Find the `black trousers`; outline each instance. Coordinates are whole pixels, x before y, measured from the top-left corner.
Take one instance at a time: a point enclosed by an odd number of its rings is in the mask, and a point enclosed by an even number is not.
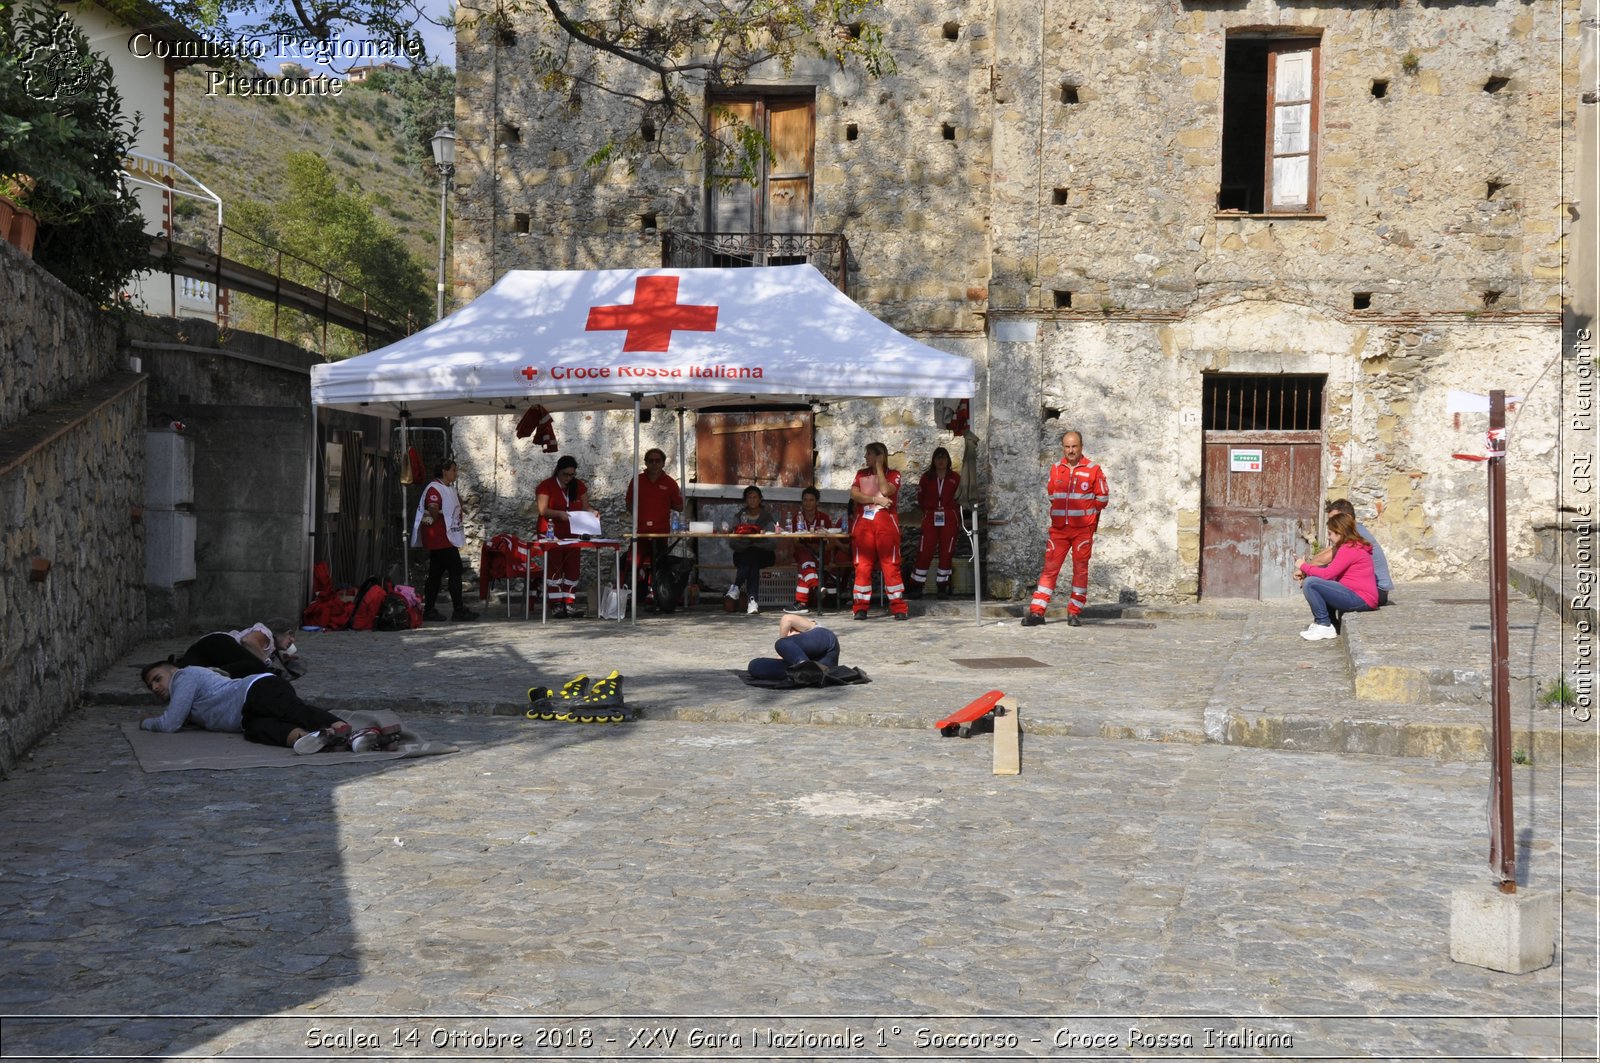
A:
[[[759,597],[761,569],[774,565],[776,558],[775,552],[770,549],[758,546],[747,546],[734,549],[732,555],[736,570],[735,583],[745,586],[748,600],[758,601]]]
[[[464,610],[462,579],[464,568],[459,551],[455,546],[430,551],[430,563],[425,585],[424,605],[426,610],[432,611],[444,576],[449,574],[449,591],[454,609],[458,612]]]
[[[320,730],[340,722],[339,718],[326,710],[301,701],[293,687],[288,681],[274,675],[268,675],[254,681],[249,688],[242,712],[242,724],[245,737],[250,741],[277,746],[289,746],[288,736],[295,729],[310,731]]]
[[[175,662],[179,668],[194,666],[220,668],[236,679],[257,674],[268,674],[273,671],[266,663],[256,657],[226,632],[215,632],[204,636],[191,645]]]

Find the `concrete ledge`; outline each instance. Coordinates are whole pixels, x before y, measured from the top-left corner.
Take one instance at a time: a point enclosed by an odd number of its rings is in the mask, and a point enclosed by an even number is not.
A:
[[[1571,594],[1562,586],[1562,567],[1555,562],[1538,558],[1512,560],[1508,562],[1508,578],[1513,588],[1537,602],[1544,609],[1568,624],[1574,625],[1582,619],[1593,625],[1596,621],[1596,608],[1580,609],[1574,607]]]

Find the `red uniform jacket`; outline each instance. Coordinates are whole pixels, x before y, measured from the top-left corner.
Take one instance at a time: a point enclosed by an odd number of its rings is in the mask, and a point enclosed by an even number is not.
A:
[[[1092,530],[1098,523],[1100,514],[1110,500],[1106,478],[1101,468],[1086,457],[1080,457],[1077,465],[1068,467],[1063,461],[1056,462],[1051,469],[1047,484],[1052,529]]]
[[[880,508],[874,520],[883,520],[887,518],[894,526],[898,528],[898,508],[900,500],[899,492],[901,477],[899,472],[890,468],[886,472],[887,483],[894,487],[894,492],[883,490],[883,485],[879,485],[879,493],[891,498],[895,504],[886,508]],[[862,523],[865,504],[852,502],[851,511],[851,525],[852,535]],[[851,487],[856,490],[861,490],[862,481],[871,474],[864,468],[857,471]]]
[[[919,484],[918,505],[925,515],[941,509],[946,513],[946,525],[954,525],[958,516],[957,493],[960,482],[960,475],[951,470],[944,478],[942,484],[933,472],[924,473]]]

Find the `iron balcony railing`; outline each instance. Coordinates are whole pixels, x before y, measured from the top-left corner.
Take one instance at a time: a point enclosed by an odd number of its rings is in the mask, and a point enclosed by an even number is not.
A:
[[[842,291],[846,290],[848,267],[848,245],[843,233],[794,233],[684,232],[664,231],[662,235],[662,266],[669,268],[768,266],[810,263]]]

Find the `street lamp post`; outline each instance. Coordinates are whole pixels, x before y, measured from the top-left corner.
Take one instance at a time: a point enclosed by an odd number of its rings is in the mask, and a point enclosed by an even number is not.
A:
[[[439,255],[437,273],[436,321],[444,316],[445,304],[446,237],[447,201],[449,186],[455,167],[455,133],[447,128],[440,128],[432,137],[431,146],[434,159],[441,180],[439,235]]]

